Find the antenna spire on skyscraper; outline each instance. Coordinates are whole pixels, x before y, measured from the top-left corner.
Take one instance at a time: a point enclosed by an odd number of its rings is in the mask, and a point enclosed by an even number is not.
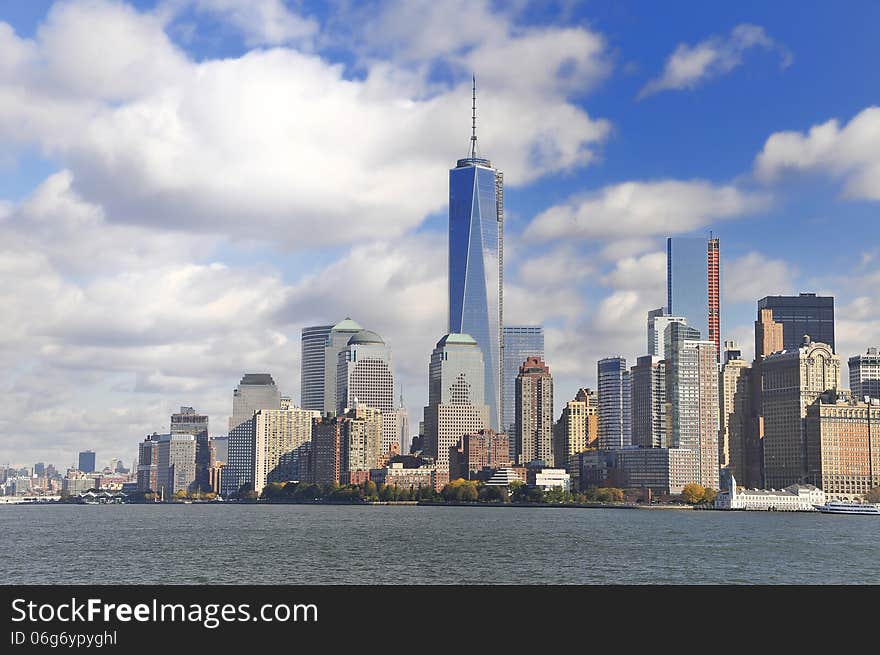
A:
[[[476,145],[477,141],[476,130],[476,94],[475,73],[472,77],[473,84],[472,93],[472,126],[471,147],[471,151],[470,155],[472,159],[476,157]]]

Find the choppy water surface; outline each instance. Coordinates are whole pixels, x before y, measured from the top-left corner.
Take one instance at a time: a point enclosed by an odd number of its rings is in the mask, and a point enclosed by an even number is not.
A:
[[[4,547],[0,565],[2,583],[137,584],[335,584],[568,583],[588,584],[697,583],[880,583],[880,518],[788,513],[586,509],[381,506],[290,506],[193,505],[0,507],[0,533]]]

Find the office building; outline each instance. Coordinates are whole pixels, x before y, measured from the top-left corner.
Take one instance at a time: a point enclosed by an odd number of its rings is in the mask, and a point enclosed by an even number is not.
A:
[[[667,241],[667,311],[669,315],[686,318],[688,324],[715,344],[716,354],[720,352],[720,248],[718,238],[669,237]]]
[[[773,320],[773,313],[771,309],[765,308],[758,310],[758,317],[755,323],[755,358],[759,359],[784,349],[783,326],[782,324]]]
[[[245,374],[237,387],[233,392],[233,411],[229,421],[228,458],[223,474],[223,495],[236,494],[246,485],[253,490],[254,453],[256,424],[253,416],[258,410],[265,409],[275,410],[281,408],[281,396],[270,374]]]
[[[565,469],[547,467],[549,468],[529,468],[527,471],[527,484],[531,487],[538,488],[546,492],[554,490],[559,490],[565,492],[571,492],[571,477]]]
[[[579,480],[580,473],[579,454],[590,447],[595,447],[598,437],[598,404],[595,394],[587,388],[580,388],[574,399],[567,402],[562,411],[560,418],[554,427],[554,461],[557,466],[564,467],[570,475],[574,483]]]
[[[432,353],[429,368],[428,405],[424,410],[424,453],[435,459],[437,470],[436,483],[439,489],[448,482],[450,473],[449,458],[450,448],[456,445],[464,434],[475,434],[489,426],[489,407],[484,402],[484,365],[482,351],[474,338],[466,334],[447,334],[438,341]]]
[[[733,341],[725,341],[725,357],[720,376],[719,400],[720,404],[719,461],[721,468],[727,468],[732,475],[741,480],[746,479],[749,459],[748,448],[749,433],[752,428],[751,379],[752,370],[742,357],[741,352]]]
[[[686,319],[682,316],[674,316],[667,314],[666,309],[663,307],[649,311],[647,322],[647,351],[649,355],[655,356],[661,359],[664,357],[665,349],[664,335],[666,327],[672,322],[687,323]]]
[[[880,486],[880,401],[871,397],[867,403],[850,395],[831,391],[821,394],[807,409],[805,422],[807,462],[807,482],[821,488],[830,499],[860,501],[869,490]]]
[[[553,436],[553,380],[548,365],[539,357],[530,357],[521,364],[515,384],[515,395],[516,451],[519,464],[527,464],[536,460],[543,461],[545,466],[554,467]]]
[[[814,293],[801,293],[797,296],[768,296],[758,300],[758,310],[770,309],[773,321],[783,325],[783,350],[796,350],[801,346],[804,336],[810,336],[812,342],[826,344],[835,352],[834,307],[834,298],[830,296],[818,296]]]
[[[802,485],[794,484],[780,490],[752,489],[737,489],[736,478],[732,478],[728,489],[719,493],[715,501],[715,509],[726,510],[783,511],[815,511],[815,507],[826,503],[826,494],[820,489],[813,485]]]
[[[392,412],[394,408],[394,383],[391,362],[391,352],[381,337],[373,331],[362,330],[351,336],[345,347],[339,351],[336,376],[337,384],[337,415],[341,415],[349,408],[353,407],[356,399],[359,404],[384,412]]]
[[[632,445],[648,448],[662,448],[667,446],[666,429],[666,366],[662,357],[647,355],[638,358],[636,365],[631,368],[631,379]]]
[[[529,357],[544,357],[544,332],[542,326],[503,326],[503,364],[502,387],[501,424],[506,432],[511,435],[515,435],[515,383],[521,365]],[[515,439],[511,439],[511,457],[515,462]]]
[[[328,334],[324,350],[324,390],[323,413],[335,416],[339,405],[337,397],[338,389],[337,375],[339,362],[339,353],[346,348],[351,337],[364,330],[359,324],[347,317],[347,318],[333,326]]]
[[[194,436],[196,441],[196,487],[201,491],[206,492],[210,491],[209,469],[214,465],[215,457],[212,444],[209,440],[209,416],[199,414],[191,407],[181,407],[179,412],[171,415],[170,428],[170,434],[188,434]]]
[[[382,468],[370,470],[370,478],[377,486],[382,484],[399,489],[405,489],[416,491],[421,488],[434,489],[436,485],[436,468],[433,463],[422,462],[409,467],[405,461],[392,461]]]
[[[877,347],[869,347],[866,354],[850,357],[848,361],[850,389],[854,398],[861,400],[867,398],[880,399],[880,355]]]
[[[173,495],[179,492],[187,493],[196,490],[196,437],[186,433],[175,433],[177,434],[160,435],[157,450],[157,484],[158,490],[165,500],[170,500]]]
[[[455,168],[449,170],[449,217],[448,250],[449,333],[470,335],[478,344],[483,354],[484,376],[484,403],[489,409],[489,427],[501,432],[501,368],[503,268],[503,175],[488,160],[477,155],[475,120],[468,157],[458,160]]]
[[[304,409],[323,412],[324,408],[325,378],[325,350],[330,332],[334,326],[329,325],[302,327],[301,336],[301,393],[300,406]]]
[[[311,441],[313,419],[321,417],[320,411],[292,408],[279,410],[260,409],[255,413],[254,486],[255,491],[260,492],[270,482],[300,481],[300,464],[308,460],[306,454]]]
[[[631,445],[631,380],[625,358],[617,356],[601,359],[598,363],[598,448],[608,450]]]
[[[770,488],[779,489],[795,483],[805,483],[807,474],[807,443],[804,420],[809,406],[815,402],[823,392],[840,388],[840,357],[832,352],[831,345],[812,341],[809,336],[804,336],[800,348],[788,349],[770,355],[762,361],[763,381],[762,401],[764,434],[763,441],[764,471],[765,485]]]
[[[339,483],[341,479],[341,450],[342,444],[341,423],[334,418],[326,417],[322,419],[314,419],[312,427],[312,442],[310,456],[310,474],[309,481],[320,484],[326,484]]]
[[[356,405],[339,417],[338,421],[341,425],[340,432],[340,468],[341,482],[345,484],[359,484],[370,480],[370,470],[383,467],[386,462],[381,451],[382,437],[382,412],[377,409]]]
[[[138,463],[137,470],[137,491],[159,493],[158,474],[158,449],[160,438],[160,434],[154,433],[148,436],[139,445]],[[164,435],[170,438],[170,435]]]
[[[96,469],[96,456],[94,451],[87,450],[79,453],[78,458],[78,470],[85,473],[93,473]]]
[[[673,323],[666,329],[666,392],[669,420],[668,441],[670,447],[688,449],[694,453],[693,472],[690,481],[712,489],[719,489],[719,460],[718,451],[719,413],[719,380],[717,362],[718,358],[713,341],[701,340],[699,332],[689,325]]]
[[[613,454],[613,467],[618,474],[619,483],[625,488],[642,489],[650,489],[653,494],[680,494],[686,484],[693,483],[693,471],[695,467],[695,456],[692,450],[682,448],[650,447],[633,447],[616,450]]]

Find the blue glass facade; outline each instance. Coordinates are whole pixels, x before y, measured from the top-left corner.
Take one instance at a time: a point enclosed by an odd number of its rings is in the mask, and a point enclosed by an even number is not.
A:
[[[489,407],[491,429],[500,430],[500,393],[501,373],[500,356],[502,313],[502,257],[503,219],[501,195],[501,173],[492,168],[488,160],[476,158],[458,160],[457,166],[449,173],[449,333],[467,333],[476,340],[483,353],[485,372],[485,402]]]
[[[709,338],[709,285],[707,247],[706,238],[672,237],[667,239],[667,314],[686,318],[688,325],[698,330],[703,338]]]
[[[542,326],[508,326],[503,326],[502,398],[501,413],[502,429],[512,436],[515,422],[515,382],[521,366],[526,359],[533,356],[544,358],[544,334]],[[511,449],[515,448],[515,442],[511,437]]]

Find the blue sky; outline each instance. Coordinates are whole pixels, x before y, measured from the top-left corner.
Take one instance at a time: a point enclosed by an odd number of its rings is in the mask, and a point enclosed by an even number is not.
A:
[[[429,352],[445,328],[446,170],[468,147],[471,72],[477,75],[479,149],[505,172],[507,318],[545,324],[558,408],[582,385],[594,386],[598,357],[643,355],[645,312],[664,303],[663,236],[715,232],[722,246],[722,338],[739,340],[749,355],[756,299],[769,293],[828,292],[837,298],[839,353],[845,358],[877,343],[877,247],[871,234],[880,194],[880,109],[876,109],[879,5],[868,2],[833,3],[475,2],[310,2],[191,0],[125,3],[112,0],[5,3],[0,9],[0,264],[4,281],[3,401],[0,405],[0,462],[69,464],[80,448],[130,460],[143,433],[166,430],[169,412],[184,404],[210,413],[212,433],[221,434],[230,410],[230,392],[243,372],[270,371],[286,393],[299,398],[299,329],[351,316],[384,336],[394,351],[396,377],[414,422],[421,417]]]

